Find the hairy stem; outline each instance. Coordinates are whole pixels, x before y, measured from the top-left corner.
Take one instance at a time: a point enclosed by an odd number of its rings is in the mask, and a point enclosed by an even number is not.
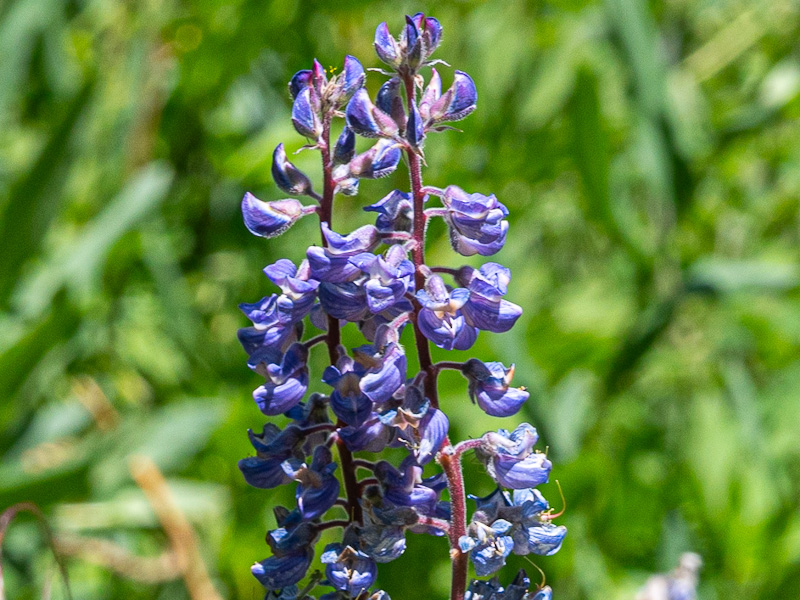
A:
[[[423,189],[420,158],[413,149],[407,147],[406,152],[408,159],[413,205],[413,238],[416,243],[412,250],[412,257],[415,268],[415,289],[420,290],[424,288],[425,277],[421,269],[425,262],[424,251],[424,241],[427,218],[424,209],[424,194]],[[416,347],[421,370],[427,374],[424,384],[425,392],[433,407],[438,408],[438,394],[435,373],[432,367],[432,360],[428,341],[422,333],[417,323],[419,305],[415,302],[415,314],[413,320]],[[409,104],[415,101],[416,91],[413,76],[407,73],[404,77],[405,90]]]
[[[468,567],[468,555],[460,550],[458,543],[460,537],[466,534],[467,521],[466,516],[466,498],[460,458],[460,454],[453,453],[452,448],[448,448],[449,452],[444,451],[439,455],[438,460],[447,478],[451,505],[451,516],[448,535],[451,549],[450,554],[452,563],[451,570],[451,600],[463,600],[467,585]]]
[[[332,163],[330,149],[330,134],[331,118],[330,114],[326,114],[323,121],[322,141],[321,145],[323,181],[323,192],[318,213],[320,220],[320,226],[326,222],[330,228],[332,224],[333,201],[335,185],[332,176]],[[363,518],[361,506],[359,501],[360,491],[356,477],[352,454],[341,439],[337,438],[336,443],[341,465],[342,474],[347,500],[346,509],[350,520],[361,523]],[[326,340],[330,364],[334,365],[338,358],[338,349],[341,339],[339,324],[338,320],[328,315],[328,330]],[[327,241],[322,235],[322,244],[326,247]],[[336,426],[343,426],[341,422]]]
[[[448,527],[452,563],[450,600],[463,600],[466,591],[468,572],[468,555],[461,552],[458,543],[459,538],[466,533],[466,498],[460,459],[460,455],[453,454],[449,439],[444,440],[445,449],[437,456],[447,478],[451,504],[451,517]],[[427,219],[424,208],[425,187],[423,188],[420,157],[413,149],[406,147],[409,168],[413,206],[413,238],[416,243],[411,251],[415,270],[415,285],[417,290],[423,289],[425,281],[423,267],[425,262],[424,253],[425,234]],[[418,321],[420,306],[415,299],[413,321],[415,339],[421,372],[427,374],[424,381],[425,393],[432,406],[438,408],[437,369],[432,361],[429,343],[419,328]],[[408,104],[415,103],[416,91],[413,73],[406,72],[403,77]]]

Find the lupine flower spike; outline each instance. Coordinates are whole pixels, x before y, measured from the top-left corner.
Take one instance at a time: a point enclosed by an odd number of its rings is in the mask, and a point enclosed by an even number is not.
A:
[[[239,307],[252,324],[238,331],[251,370],[260,377],[252,397],[263,416],[281,417],[284,427],[268,421],[258,433],[248,431],[252,452],[238,463],[246,482],[262,490],[294,485],[294,506],[274,508],[276,527],[266,533],[270,555],[250,568],[270,600],[311,600],[311,592],[320,586],[323,600],[390,600],[388,592],[376,588],[380,564],[403,558],[407,534],[434,535],[448,542],[453,574],[451,600],[551,600],[553,590],[543,582],[532,587],[525,571],[519,571],[504,588],[497,578],[467,582],[470,560],[478,577],[492,576],[517,555],[549,556],[559,550],[567,533],[537,487],[548,481],[553,464],[536,446],[539,434],[530,423],[492,431],[456,444],[449,439],[448,407],[440,404],[437,380],[442,369],[458,370],[466,380],[460,398],[493,417],[516,415],[531,394],[514,383],[515,365],[472,357],[464,362],[432,362],[431,347],[469,351],[480,335],[505,333],[515,325],[523,309],[506,298],[512,273],[498,261],[457,268],[425,264],[426,220],[444,218],[453,250],[461,256],[495,256],[505,247],[509,228],[509,209],[493,194],[454,186],[422,186],[423,146],[477,109],[477,87],[469,74],[457,70],[449,74],[428,66],[447,64],[432,57],[443,39],[439,20],[421,13],[406,17],[394,36],[386,22],[377,27],[373,45],[389,76],[373,99],[365,88],[366,71],[355,57],[345,56],[341,70],[326,71],[317,59],[289,81],[292,124],[309,148],[321,152],[323,168],[320,183],[289,161],[286,145],[279,144],[272,155],[272,175],[279,190],[290,198],[262,202],[248,191],[241,202],[245,226],[256,236],[269,239],[285,232],[301,217],[314,214],[319,218],[319,241],[262,269],[277,291]],[[333,197],[359,195],[361,181],[386,177],[402,163],[408,165],[411,187],[362,202],[363,210],[375,214],[374,222],[347,233],[333,219]],[[487,497],[471,497],[476,507],[469,519],[460,458],[473,450],[498,488]],[[353,322],[365,339],[358,347],[343,346],[340,329]],[[400,340],[406,326],[413,330],[416,358],[410,364]],[[312,354],[327,348],[327,368],[312,374]],[[320,552],[316,545],[325,529],[341,534]],[[404,457],[399,463],[381,455],[388,448],[400,449]],[[321,380],[327,392],[308,394],[313,382]],[[358,153],[357,136],[371,141]]]

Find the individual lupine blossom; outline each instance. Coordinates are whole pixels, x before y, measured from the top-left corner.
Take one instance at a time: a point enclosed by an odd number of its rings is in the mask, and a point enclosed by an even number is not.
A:
[[[502,487],[513,489],[533,488],[548,481],[552,465],[545,454],[532,449],[538,440],[538,434],[535,428],[526,422],[518,426],[513,432],[503,429],[485,434],[481,439],[482,443],[478,451],[479,458],[483,461],[490,476]]]
[[[259,434],[249,431],[251,454],[238,462],[247,484],[266,490],[293,484],[296,505],[274,509],[276,526],[266,533],[271,555],[250,568],[266,589],[266,600],[390,600],[387,593],[376,588],[378,565],[402,558],[408,534],[433,535],[448,541],[455,574],[451,600],[549,600],[553,591],[543,584],[532,589],[523,570],[505,589],[495,580],[466,582],[469,557],[479,577],[497,572],[512,554],[550,555],[560,548],[567,529],[552,522],[556,517],[536,487],[548,481],[552,464],[536,449],[537,431],[528,423],[453,445],[446,406],[440,406],[437,379],[443,369],[457,370],[468,380],[461,396],[491,416],[506,417],[517,413],[530,396],[523,387],[513,387],[514,366],[472,357],[464,362],[432,362],[430,345],[446,350],[470,350],[480,332],[505,333],[515,325],[523,310],[506,298],[511,272],[497,261],[455,268],[425,265],[426,222],[440,216],[448,227],[453,250],[464,257],[498,254],[507,241],[509,211],[493,194],[447,185],[441,189],[423,186],[420,176],[426,143],[477,109],[477,89],[470,75],[456,69],[447,88],[432,56],[443,38],[440,21],[420,13],[408,17],[395,37],[384,22],[377,28],[373,46],[388,75],[374,98],[366,91],[366,71],[357,59],[347,55],[339,72],[316,61],[290,78],[291,124],[307,142],[297,150],[316,150],[323,156],[320,182],[291,163],[289,147],[281,143],[273,151],[271,174],[283,198],[262,200],[246,192],[241,205],[245,225],[256,237],[272,238],[285,232],[304,216],[319,216],[319,242],[265,267],[264,274],[279,291],[239,307],[252,324],[238,331],[250,368],[262,378],[252,395],[261,413],[283,423],[266,423]],[[347,232],[333,218],[334,196],[354,197],[363,192],[360,183],[392,174],[403,161],[410,168],[411,190],[396,189],[361,203],[376,219]],[[477,508],[468,520],[460,461],[463,453],[473,449],[499,487],[491,496],[476,499]],[[320,553],[315,546],[324,530],[341,528],[341,535]],[[410,363],[400,338],[409,326],[418,354]],[[365,342],[343,345],[341,328],[355,326]],[[310,365],[319,364],[317,345],[327,347],[327,367],[314,374]],[[383,453],[389,447],[404,458],[390,461]],[[441,206],[427,206],[438,197]],[[312,595],[318,585],[328,589]]]
[[[529,591],[530,581],[525,571],[521,569],[510,584],[504,588],[496,577],[488,581],[478,580],[472,581],[464,597],[465,600],[552,600],[552,589],[548,585],[541,586]]]

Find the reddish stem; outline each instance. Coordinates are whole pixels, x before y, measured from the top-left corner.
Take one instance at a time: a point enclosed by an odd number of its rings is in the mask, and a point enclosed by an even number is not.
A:
[[[465,452],[471,449],[475,449],[480,447],[483,443],[481,439],[472,439],[470,440],[465,440],[456,444],[453,450],[453,454],[458,457],[459,457]]]
[[[423,516],[419,516],[418,524],[424,525],[438,529],[447,533],[449,533],[450,526],[448,521],[440,519],[433,517]]]
[[[451,570],[451,600],[463,600],[467,588],[468,566],[468,555],[460,550],[458,543],[460,537],[466,534],[467,529],[466,508],[466,498],[459,454],[449,453],[442,451],[438,459],[447,478],[451,504],[451,515],[449,531],[449,537],[451,550],[450,554],[452,563]]]
[[[451,552],[452,567],[451,576],[451,600],[463,600],[466,591],[468,572],[468,555],[461,552],[458,543],[459,538],[466,533],[466,498],[460,460],[460,455],[453,454],[449,439],[446,438],[443,444],[444,449],[439,455],[438,459],[447,478],[451,504],[451,517],[448,529]],[[412,249],[412,256],[415,269],[415,285],[417,290],[423,289],[425,281],[424,268],[424,242],[427,217],[424,208],[424,198],[425,194],[422,182],[420,157],[410,148],[406,147],[410,176],[413,205],[413,238],[416,243]],[[420,370],[426,374],[424,381],[425,393],[433,407],[438,408],[437,370],[432,361],[429,344],[418,325],[419,303],[415,301],[412,319]],[[415,102],[416,91],[413,73],[405,72],[403,77],[408,105]]]
[[[330,153],[330,134],[331,118],[330,114],[326,114],[323,120],[323,129],[321,147],[323,179],[323,195],[320,201],[319,211],[320,225],[326,222],[330,228],[332,224],[332,214],[335,185],[332,176],[332,163]],[[347,498],[346,510],[350,519],[361,523],[363,519],[361,506],[359,501],[360,492],[355,473],[352,454],[343,441],[337,437],[336,442],[340,460],[344,485]],[[339,320],[328,315],[328,330],[326,338],[330,364],[334,365],[338,358],[338,349],[341,339]],[[323,234],[322,239],[323,247],[327,246],[327,242]],[[337,426],[345,426],[340,421]]]
[[[415,268],[415,287],[418,291],[424,288],[425,277],[421,269],[425,262],[424,253],[424,241],[427,218],[424,209],[424,197],[422,181],[420,157],[410,148],[406,148],[410,177],[413,205],[413,238],[416,243],[412,249],[412,257]],[[416,317],[420,308],[415,304],[415,314],[412,320],[414,329],[415,341],[421,370],[427,373],[424,384],[425,392],[433,407],[438,408],[438,393],[435,374],[432,365],[429,343],[418,326]],[[416,91],[413,76],[406,74],[404,80],[408,104],[415,102]]]

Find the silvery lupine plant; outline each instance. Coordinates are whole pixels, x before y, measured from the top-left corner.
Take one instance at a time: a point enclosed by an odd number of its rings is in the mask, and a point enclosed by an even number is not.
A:
[[[272,172],[276,185],[286,194],[312,200],[308,205],[294,198],[263,203],[248,192],[241,203],[245,225],[254,234],[268,239],[284,232],[303,216],[317,214],[322,243],[309,247],[299,265],[283,258],[263,270],[280,292],[240,307],[253,325],[239,331],[239,338],[249,356],[248,366],[265,379],[252,395],[263,415],[289,417],[284,429],[268,422],[260,433],[248,432],[255,454],[238,463],[247,483],[263,490],[294,482],[296,507],[274,509],[278,527],[266,536],[272,555],[252,566],[252,574],[265,586],[267,600],[306,600],[317,586],[333,588],[320,597],[325,600],[389,600],[387,592],[374,589],[379,565],[402,557],[408,533],[447,537],[452,565],[451,600],[550,600],[550,586],[531,586],[524,570],[505,588],[496,579],[467,581],[470,558],[479,578],[497,573],[510,553],[550,555],[558,551],[567,532],[536,487],[548,480],[552,463],[534,447],[539,436],[529,423],[454,444],[448,437],[449,420],[438,399],[437,376],[444,369],[458,370],[467,379],[466,394],[486,414],[502,417],[516,414],[530,394],[511,385],[515,367],[473,358],[463,362],[432,362],[430,344],[446,349],[469,350],[481,331],[507,332],[520,316],[522,308],[504,299],[510,279],[510,269],[491,261],[478,268],[430,266],[425,263],[425,231],[429,218],[445,219],[454,251],[463,256],[492,256],[505,245],[508,227],[506,207],[495,197],[449,185],[442,189],[423,186],[421,171],[425,138],[468,116],[476,108],[477,88],[468,74],[455,70],[452,85],[446,91],[430,57],[440,43],[443,31],[437,19],[419,13],[407,18],[398,38],[392,37],[385,22],[377,28],[374,47],[389,76],[373,101],[364,86],[366,74],[358,59],[346,55],[341,72],[329,77],[316,59],[311,69],[297,72],[289,82],[294,127],[322,157],[322,187],[315,189],[310,178],[291,163],[282,143],[274,150]],[[375,222],[346,234],[336,231],[332,217],[335,195],[356,196],[361,180],[384,177],[396,169],[404,154],[410,174],[410,192],[396,190],[363,209],[377,214]],[[498,486],[489,497],[473,498],[476,508],[469,520],[460,458],[473,450]],[[327,346],[329,365],[320,376],[330,393],[309,395],[309,354],[315,346]],[[420,371],[410,375],[400,334],[406,326],[412,327]],[[318,556],[325,572],[310,572],[321,531],[341,528],[341,541],[326,546]],[[349,350],[340,344],[340,328],[349,322],[356,324],[367,343]],[[408,453],[398,465],[379,458],[385,448],[403,448]],[[356,135],[376,141],[367,151],[356,154]],[[344,117],[342,132],[332,142],[332,124]],[[303,337],[306,318],[321,334]],[[422,469],[435,461],[438,473],[425,477]],[[440,199],[441,206],[425,208],[431,196]],[[427,84],[420,71],[431,66]],[[450,500],[440,499],[446,488]]]

